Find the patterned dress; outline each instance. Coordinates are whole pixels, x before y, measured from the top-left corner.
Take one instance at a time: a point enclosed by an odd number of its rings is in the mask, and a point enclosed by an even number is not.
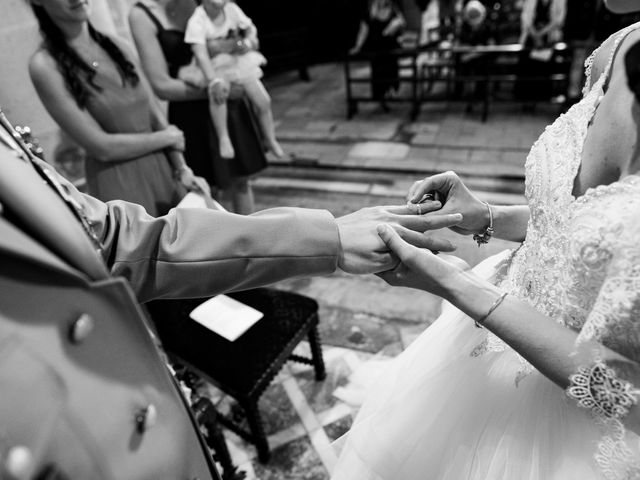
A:
[[[640,391],[625,379],[639,378],[640,369],[640,175],[630,175],[609,185],[592,188],[576,199],[571,192],[580,164],[588,126],[603,96],[617,46],[638,23],[617,34],[608,64],[601,77],[591,84],[589,59],[587,88],[583,100],[547,127],[531,150],[526,163],[526,194],[531,211],[525,242],[514,252],[504,252],[478,265],[474,271],[578,334],[575,353],[584,365],[572,378],[572,386],[565,392],[494,335],[474,326],[474,321],[447,304],[441,316],[408,349],[391,362],[360,411],[348,435],[333,480],[549,480],[640,479],[640,438],[623,426],[624,417],[640,397]],[[619,362],[601,362],[602,344],[620,355]]]

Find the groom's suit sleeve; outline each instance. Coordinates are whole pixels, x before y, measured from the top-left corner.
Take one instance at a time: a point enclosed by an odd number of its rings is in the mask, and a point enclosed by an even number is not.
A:
[[[161,298],[191,298],[209,296],[229,291],[248,289],[292,277],[330,274],[336,269],[340,243],[336,221],[328,211],[293,208],[279,208],[267,210],[248,216],[203,209],[174,209],[165,216],[153,218],[139,205],[118,201],[104,203],[84,194],[82,200],[85,210],[105,246],[104,255],[112,274],[127,277],[140,302]]]

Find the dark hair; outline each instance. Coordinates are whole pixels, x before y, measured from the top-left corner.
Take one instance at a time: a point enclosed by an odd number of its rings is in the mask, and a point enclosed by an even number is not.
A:
[[[640,41],[631,46],[625,56],[625,65],[628,85],[635,97],[636,101],[640,102]]]
[[[88,99],[92,93],[90,87],[98,92],[102,89],[94,82],[95,71],[68,43],[61,29],[56,25],[43,7],[32,3],[32,8],[37,19],[44,41],[42,46],[49,52],[56,62],[59,70],[62,74],[66,85],[79,107],[84,108]],[[134,86],[138,84],[139,77],[134,66],[112,40],[107,36],[98,31],[89,22],[89,33],[92,39],[99,44],[116,64],[124,83],[128,82]]]

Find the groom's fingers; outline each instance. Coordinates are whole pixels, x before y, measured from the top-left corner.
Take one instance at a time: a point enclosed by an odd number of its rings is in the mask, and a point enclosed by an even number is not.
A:
[[[422,232],[450,227],[458,225],[463,219],[462,215],[458,213],[450,214],[445,214],[433,213],[428,215],[400,216],[395,217],[398,224],[412,230]]]
[[[395,206],[391,206],[385,207],[389,213],[397,215],[401,215],[405,216],[410,215],[421,215],[438,210],[443,206],[439,201],[427,201],[419,205],[413,204],[408,204]]]
[[[428,249],[433,251],[452,252],[456,250],[456,247],[449,241],[443,238],[413,231],[397,225],[394,229],[395,229],[404,241],[416,247]]]

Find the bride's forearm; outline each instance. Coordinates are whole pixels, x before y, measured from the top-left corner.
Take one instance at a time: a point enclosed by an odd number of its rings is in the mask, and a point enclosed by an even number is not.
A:
[[[498,307],[483,322],[483,326],[502,339],[546,376],[563,388],[567,387],[570,375],[576,372],[579,367],[571,357],[575,345],[576,333],[542,314],[524,302],[508,294]],[[461,273],[448,290],[450,294],[447,299],[454,305],[475,320],[482,319],[503,293],[500,289],[469,271]]]
[[[527,205],[505,206],[491,206],[493,216],[494,230],[494,237],[519,242],[524,241],[526,234],[527,226],[530,216],[530,210]]]
[[[591,369],[599,364],[613,369],[615,376],[624,382],[629,382],[630,388],[636,391],[636,399],[640,400],[640,396],[637,392],[640,387],[640,365],[595,341],[586,342],[577,347],[576,342],[578,333],[539,312],[525,302],[509,294],[489,316],[485,317],[503,294],[500,289],[469,271],[460,273],[449,282],[447,300],[475,320],[482,320],[482,326],[492,332],[510,346],[544,375],[563,389],[573,385],[570,377],[580,372],[583,368]],[[629,411],[623,420],[626,426],[636,432],[640,432],[640,405],[629,405]],[[610,391],[612,396],[619,395],[620,391]]]
[[[576,346],[578,333],[566,327],[513,296],[508,295],[490,315],[484,318],[502,294],[497,287],[469,272],[463,272],[451,292],[451,302],[475,320],[482,320],[482,325],[503,340],[545,376],[564,389],[575,386],[572,376],[581,377],[580,388],[583,392],[585,382],[590,396],[593,389],[604,389],[615,403],[626,397],[629,402],[626,414],[621,412],[618,418],[635,433],[640,433],[640,407],[637,403],[640,399],[640,365],[595,341],[590,341]],[[608,400],[597,399],[595,403],[605,405]],[[598,405],[590,407],[599,415]],[[573,399],[580,400],[579,396]]]

